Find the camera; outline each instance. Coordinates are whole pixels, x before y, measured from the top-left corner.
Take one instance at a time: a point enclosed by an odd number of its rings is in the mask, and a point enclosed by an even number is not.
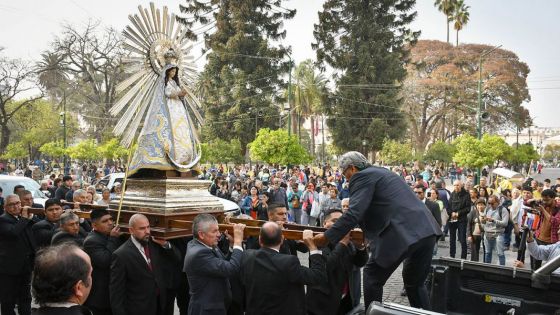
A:
[[[543,201],[541,200],[529,200],[531,201],[524,203],[528,206],[534,208],[538,207],[543,205]]]

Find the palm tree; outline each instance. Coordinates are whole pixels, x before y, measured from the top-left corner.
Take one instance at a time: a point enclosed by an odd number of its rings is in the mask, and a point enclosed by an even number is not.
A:
[[[463,29],[464,26],[468,23],[469,19],[469,14],[468,10],[470,7],[466,5],[465,6],[464,0],[458,0],[454,8],[453,16],[454,24],[454,28],[456,31],[456,45],[457,47],[459,42],[458,37],[459,31]]]
[[[295,109],[299,117],[304,119],[309,118],[311,125],[311,150],[312,154],[315,154],[315,131],[314,133],[316,115],[321,112],[324,98],[326,91],[326,78],[321,74],[316,74],[312,61],[308,59],[302,62],[296,67],[295,72],[294,101]],[[303,121],[298,119],[298,135]]]
[[[41,60],[37,64],[37,69],[39,84],[46,89],[53,99],[61,95],[62,93],[61,89],[58,89],[67,78],[67,75],[65,71],[64,55],[58,53],[50,52],[45,52],[41,54]]]
[[[434,4],[440,12],[444,13],[446,17],[447,37],[447,43],[449,43],[449,23],[450,21],[451,23],[452,17],[457,0],[435,0]]]

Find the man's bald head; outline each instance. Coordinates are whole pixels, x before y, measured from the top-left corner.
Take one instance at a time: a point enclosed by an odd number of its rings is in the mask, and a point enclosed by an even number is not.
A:
[[[267,222],[262,225],[259,240],[262,247],[277,247],[281,245],[283,240],[282,229],[277,223],[273,222]]]

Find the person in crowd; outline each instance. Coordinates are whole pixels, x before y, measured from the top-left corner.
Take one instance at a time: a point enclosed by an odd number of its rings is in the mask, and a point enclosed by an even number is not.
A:
[[[229,261],[217,247],[220,236],[217,219],[209,214],[198,214],[193,221],[193,233],[194,239],[188,243],[183,270],[187,275],[191,296],[188,311],[188,315],[219,314],[226,314],[232,299],[232,295],[229,278],[238,274],[243,251],[242,247],[244,224],[233,224],[233,249]]]
[[[552,242],[552,223],[553,213],[557,214],[558,210],[559,210],[555,200],[556,196],[555,192],[551,190],[543,190],[541,194],[541,203],[535,206],[540,214],[540,225],[538,229],[535,233],[535,238],[538,245],[550,245]],[[542,261],[532,256],[532,269],[535,270],[541,267]],[[531,203],[530,201],[527,203]]]
[[[259,198],[258,189],[256,186],[252,186],[250,190],[250,195],[246,197],[241,207],[244,213],[251,216],[251,217],[256,218],[256,213],[252,214],[251,210],[258,207],[260,201]]]
[[[43,180],[40,182],[40,186],[39,190],[48,198],[51,198],[55,196],[51,194],[51,190],[49,185],[49,181],[47,180]]]
[[[113,253],[121,244],[119,227],[114,226],[113,219],[108,211],[104,209],[92,209],[90,217],[93,227],[93,229],[84,240],[83,246],[84,250],[90,257],[93,268],[92,278],[93,282],[89,298],[85,304],[93,313],[93,315],[112,315],[109,292],[110,275],[111,257]]]
[[[97,204],[97,203],[101,198],[101,197],[96,191],[95,186],[91,185],[87,187],[86,190],[87,193],[90,194],[92,199],[90,203],[93,204]]]
[[[476,202],[477,202],[480,197],[479,192],[477,189],[472,188],[469,190],[469,194],[471,199],[471,204],[474,206]],[[486,199],[485,197],[484,199]]]
[[[284,204],[287,209],[289,208],[288,199],[287,193],[285,188],[281,187],[282,182],[282,178],[274,178],[272,182],[273,182],[273,184],[269,191],[270,197],[270,203],[277,203]]]
[[[368,259],[368,255],[364,244],[353,245],[349,235],[346,235],[336,246],[329,244],[322,249],[322,253],[326,260],[326,266],[328,285],[312,285],[308,287],[306,297],[308,314],[326,315],[329,314],[346,314],[352,310],[356,303],[359,303],[360,295],[355,296],[355,292],[350,289],[354,287],[354,280],[353,274],[354,268],[360,268],[364,266]],[[323,227],[328,229],[343,215],[342,211],[337,209],[327,214],[324,219]]]
[[[487,202],[489,196],[488,189],[484,187],[480,187],[477,189],[478,191],[479,198],[484,198]]]
[[[243,196],[242,195],[242,185],[240,180],[236,180],[231,191],[231,200],[236,203],[239,203],[242,197],[245,197]]]
[[[480,198],[472,203],[475,205],[467,216],[467,222],[468,220],[467,229],[467,240],[471,247],[471,261],[479,261],[481,255],[480,254],[481,244],[484,237],[484,224],[482,223],[487,214],[485,212],[487,207],[485,198]],[[484,254],[484,251],[481,253]]]
[[[101,197],[97,202],[98,205],[107,206],[109,206],[111,199],[111,194],[109,189],[108,188],[104,188],[102,191]]]
[[[45,201],[45,219],[40,221],[33,225],[32,229],[35,241],[37,248],[40,248],[51,245],[51,240],[55,232],[59,227],[60,218],[63,212],[62,206],[59,200],[52,198]]]
[[[555,243],[547,245],[538,245],[535,240],[531,231],[529,229],[527,236],[527,248],[531,256],[539,260],[549,261],[559,256],[560,256],[560,242]],[[513,263],[515,267],[522,268],[524,267],[524,263],[517,260]],[[555,275],[560,276],[560,268],[558,268],[552,272]]]
[[[29,219],[30,215],[25,209],[22,210],[21,203],[18,195],[12,194],[5,197],[5,213],[0,216],[0,313],[3,315],[16,315],[14,310],[17,304],[18,315],[29,315],[31,312],[31,292],[30,288],[31,274],[36,248],[32,229],[33,221]]]
[[[268,219],[268,207],[269,207],[268,203],[270,198],[270,194],[267,192],[263,192],[259,197],[259,201],[257,205],[257,207],[253,207],[251,210],[251,214],[255,214],[255,219],[260,220],[267,221]]]
[[[51,245],[56,245],[67,242],[73,242],[78,246],[82,247],[84,239],[83,235],[84,234],[80,235],[80,218],[76,214],[69,210],[66,210],[60,217],[60,224],[59,229],[52,237],[51,241]]]
[[[88,298],[92,285],[92,266],[90,258],[85,252],[76,246],[71,244],[64,244],[59,246],[47,247],[43,249],[38,253],[33,272],[32,287],[34,299],[40,307],[32,312],[33,315],[91,315],[91,312],[86,308],[82,306]]]
[[[458,238],[461,245],[461,259],[467,259],[467,253],[466,231],[467,225],[467,215],[471,209],[471,200],[468,192],[464,189],[463,184],[460,180],[457,180],[453,183],[454,187],[449,203],[449,207],[447,211],[449,217],[448,226],[449,224],[450,242],[450,256],[454,258],[456,254],[456,243]]]
[[[349,207],[349,200],[350,202],[349,198],[345,198],[341,200],[341,209],[343,213],[347,211],[348,211]]]
[[[324,216],[330,211],[334,209],[341,210],[342,210],[341,200],[339,199],[338,198],[338,192],[336,188],[337,187],[331,186],[329,189],[329,198],[321,205],[325,207],[325,208],[321,210],[321,214],[322,214],[321,220],[324,220]]]
[[[302,197],[302,212],[301,225],[308,225],[315,226],[317,222],[317,217],[312,215],[313,203],[318,203],[314,206],[319,206],[319,194],[315,190],[315,185],[311,182],[307,184],[307,189],[303,192]]]
[[[343,154],[339,161],[339,167],[350,182],[350,208],[327,232],[314,236],[318,247],[329,243],[336,244],[352,229],[359,224],[370,243],[371,255],[364,269],[364,300],[366,307],[373,301],[382,301],[384,283],[404,260],[403,279],[411,307],[431,308],[425,284],[430,268],[431,259],[437,236],[442,234],[434,218],[401,178],[384,168],[372,166],[361,153],[353,151]]]
[[[113,315],[143,314],[148,315],[160,315],[165,314],[166,298],[166,289],[165,276],[161,267],[166,259],[173,260],[180,260],[179,251],[169,242],[162,239],[151,237],[150,222],[143,214],[133,214],[129,220],[129,232],[131,237],[112,254],[109,290],[111,308]]]
[[[442,222],[441,221],[441,211],[439,206],[437,203],[433,202],[427,198],[426,197],[426,188],[422,185],[416,185],[414,188],[414,192],[419,199],[426,205],[426,207],[434,217],[441,231]],[[433,256],[437,256],[437,246],[438,245],[434,246]],[[438,192],[436,191],[431,192],[435,194]]]
[[[228,184],[227,180],[222,180],[219,184],[219,188],[216,192],[216,196],[223,199],[230,200],[231,196],[228,188]]]
[[[504,242],[504,236],[503,234],[509,220],[509,214],[506,208],[500,205],[499,197],[495,195],[491,195],[488,199],[488,206],[484,216],[481,221],[484,225],[484,240],[485,252],[484,263],[491,263],[494,250],[496,249],[500,265],[505,265]]]
[[[0,216],[4,213],[4,209],[5,199],[3,196],[3,190],[0,186]]]
[[[20,190],[18,194],[20,197],[21,205],[23,209],[23,207],[32,208],[43,208],[43,205],[34,202],[33,195],[31,191],[27,190]]]
[[[81,190],[81,183],[78,181],[74,181],[73,183],[72,181],[71,189],[67,192],[65,196],[65,200],[69,202],[73,202],[74,200],[74,192]],[[84,199],[84,204],[85,202],[85,197]],[[85,194],[85,191],[84,192]]]
[[[301,224],[302,207],[302,203],[301,199],[302,193],[298,188],[298,184],[294,182],[291,186],[292,188],[288,193],[288,197],[289,211],[293,220],[296,224]]]
[[[521,210],[523,205],[523,198],[521,192],[517,187],[512,190],[512,204],[510,208],[510,217],[513,224],[513,229],[515,240],[513,247],[513,251],[518,251],[519,246],[521,241],[521,236],[519,222],[519,217],[523,214]]]
[[[122,184],[120,183],[115,183],[111,189],[111,193],[110,196],[111,200],[120,199],[122,191]]]
[[[301,266],[299,259],[295,256],[289,255],[284,255],[279,252],[283,239],[281,226],[274,222],[266,222],[261,228],[259,239],[260,250],[248,250],[242,255],[240,276],[246,292],[246,315],[269,314],[306,314],[305,292],[304,285],[325,285],[327,280],[325,259],[313,242],[313,232],[309,230],[303,230],[303,240],[311,251],[309,259],[309,268]]]

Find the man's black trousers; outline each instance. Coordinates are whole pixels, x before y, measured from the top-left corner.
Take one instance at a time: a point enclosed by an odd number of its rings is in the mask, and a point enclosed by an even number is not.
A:
[[[381,302],[383,295],[383,287],[390,276],[397,269],[401,262],[403,262],[403,268],[402,275],[410,306],[430,310],[431,308],[427,290],[425,284],[426,279],[429,273],[431,264],[433,251],[436,241],[436,236],[431,236],[420,240],[416,243],[411,245],[408,250],[394,265],[387,267],[382,267],[376,264],[374,260],[370,258],[364,269],[364,299],[366,310],[371,302],[376,301]]]

